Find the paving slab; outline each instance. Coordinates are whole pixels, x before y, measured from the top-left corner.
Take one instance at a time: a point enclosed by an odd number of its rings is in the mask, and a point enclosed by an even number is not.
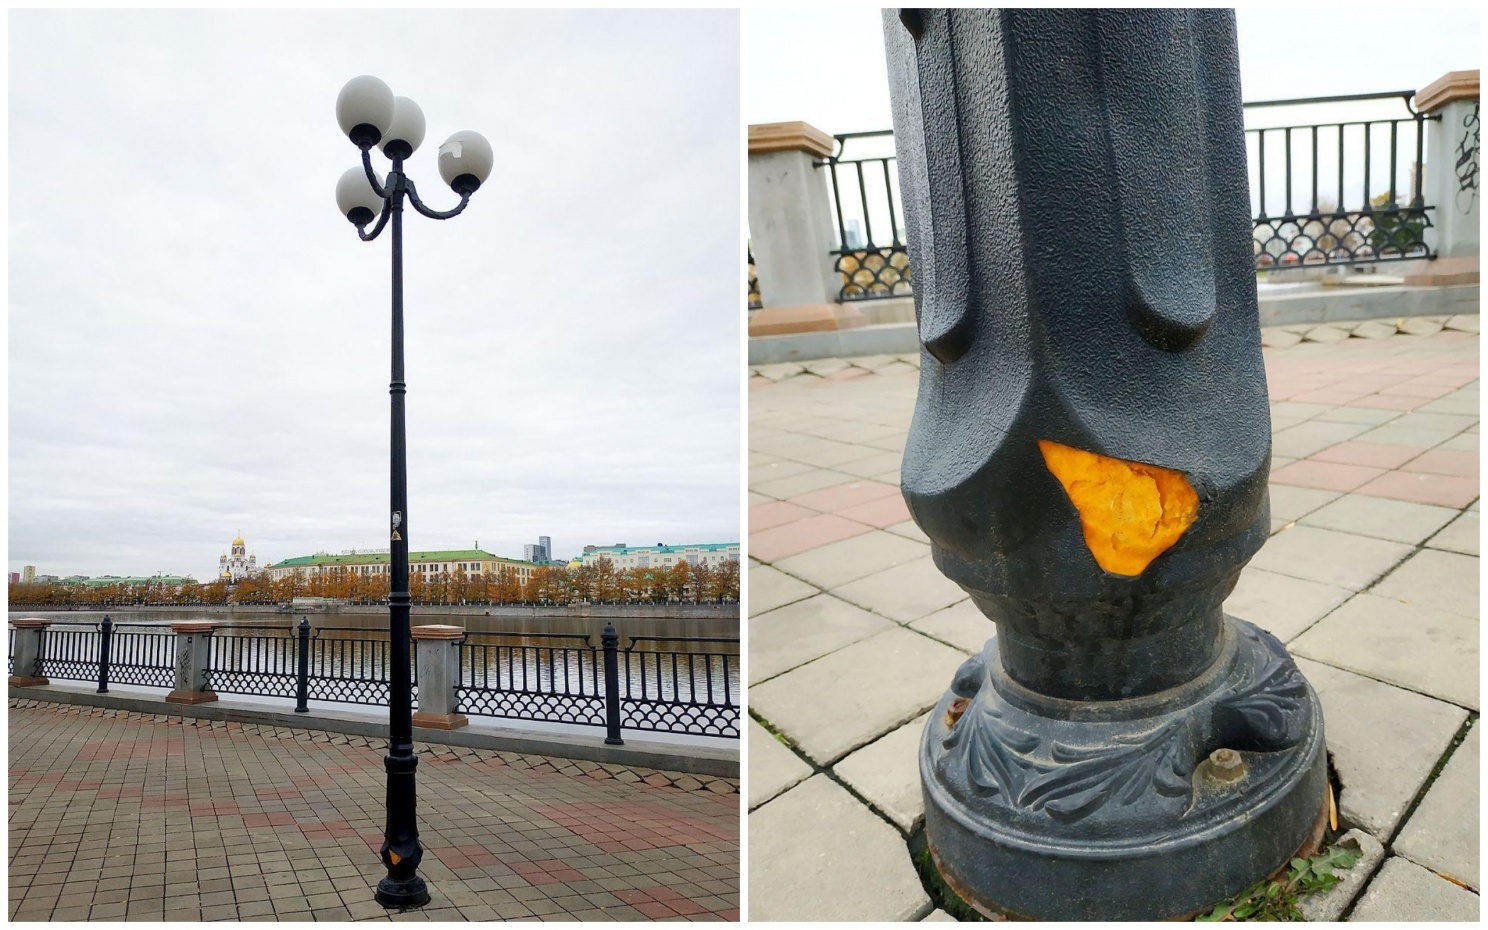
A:
[[[1427,547],[1476,556],[1480,555],[1480,516],[1475,512],[1464,512],[1446,527],[1426,542]]]
[[[893,622],[827,594],[820,594],[750,618],[748,622],[749,676],[751,686],[767,680],[843,647],[875,635],[893,627]]]
[[[1409,555],[1413,549],[1407,545],[1298,524],[1271,536],[1250,564],[1261,569],[1356,591],[1364,589]]]
[[[929,555],[917,559],[833,589],[833,593],[845,600],[904,623],[911,622],[966,598],[966,593],[942,574]]]
[[[763,804],[812,775],[813,769],[757,722],[750,719],[748,727],[748,804],[750,811]]]
[[[1448,760],[1442,771],[1393,844],[1391,851],[1439,874],[1461,881],[1475,890],[1480,890],[1480,851],[1479,847],[1480,797],[1479,793],[1480,753],[1479,729],[1474,727]]]
[[[854,476],[831,470],[805,465],[806,471],[784,477],[765,476],[758,480],[752,476],[750,482],[750,490],[781,500],[798,496],[805,493],[835,486],[856,480]]]
[[[1388,839],[1467,717],[1463,708],[1298,656],[1297,665],[1316,690],[1323,705],[1325,738],[1343,790],[1337,800],[1341,818],[1383,841]]]
[[[1370,429],[1370,425],[1309,420],[1277,432],[1273,439],[1272,450],[1274,454],[1296,458],[1303,458],[1350,439]]]
[[[919,828],[924,820],[924,805],[918,766],[918,747],[929,715],[926,714],[842,759],[833,767],[837,776],[893,822],[896,827],[907,836]]]
[[[1417,546],[1450,522],[1458,513],[1455,509],[1355,494],[1348,494],[1303,517],[1299,522],[1306,525]]]
[[[928,537],[912,519],[884,528],[889,532],[926,543],[930,542]]]
[[[1277,521],[1284,525],[1318,509],[1341,496],[1339,492],[1326,490],[1280,485],[1272,485],[1269,490],[1270,505],[1273,529],[1278,527]]]
[[[1376,877],[1372,880],[1349,917],[1350,921],[1389,922],[1465,921],[1477,922],[1480,911],[1478,896],[1403,858],[1396,856],[1387,859]]]
[[[995,635],[996,625],[982,614],[968,598],[956,604],[913,622],[910,627],[957,648],[968,654],[979,654],[989,638]]]
[[[1479,629],[1477,619],[1370,594],[1359,594],[1288,644],[1293,654],[1303,656],[1476,710],[1479,698]]]
[[[1449,439],[1457,430],[1445,431],[1402,426],[1398,419],[1356,436],[1362,442],[1404,446],[1423,450],[1432,448]]]
[[[1416,553],[1392,571],[1371,589],[1371,594],[1397,599],[1403,603],[1436,608],[1474,618],[1478,618],[1480,560],[1477,556],[1427,549]]]
[[[818,593],[816,588],[773,568],[750,560],[747,585],[748,610],[750,616],[767,612]]]
[[[823,589],[834,588],[894,566],[929,556],[929,546],[885,531],[874,531],[829,544],[778,561],[774,564],[783,571]]]
[[[1223,605],[1227,613],[1255,624],[1272,633],[1287,643],[1351,597],[1354,593],[1344,588],[1287,576],[1252,566],[1244,570],[1236,586]]]
[[[1399,411],[1375,408],[1353,407],[1335,407],[1317,415],[1313,418],[1325,422],[1340,422],[1368,424],[1375,426],[1394,419],[1401,415]]]
[[[1358,850],[1360,857],[1349,869],[1334,872],[1341,880],[1326,893],[1312,894],[1302,899],[1300,907],[1304,919],[1310,922],[1337,922],[1345,910],[1356,900],[1384,857],[1384,849],[1381,843],[1367,832],[1356,828],[1345,833],[1333,846]]]
[[[911,862],[903,836],[861,804],[850,793],[820,773],[750,814],[749,917],[751,921],[914,921],[931,912],[932,905]]]
[[[817,764],[827,764],[901,726],[930,709],[944,691],[966,654],[916,633],[897,627],[853,644],[750,688],[750,709],[780,731]]]

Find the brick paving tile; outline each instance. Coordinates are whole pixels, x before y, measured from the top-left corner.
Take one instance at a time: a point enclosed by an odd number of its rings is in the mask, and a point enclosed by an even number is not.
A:
[[[831,514],[821,514],[816,516],[758,532],[751,530],[749,538],[750,556],[762,562],[772,562],[825,544],[872,531],[874,527]]]
[[[1309,459],[1303,459],[1282,467],[1271,474],[1271,480],[1279,484],[1342,492],[1352,491],[1383,474],[1385,469]]]
[[[1471,478],[1404,471],[1390,471],[1358,487],[1357,493],[1417,503],[1430,504],[1461,509],[1479,497],[1479,483],[1476,477]]]
[[[1308,457],[1317,461],[1387,469],[1398,468],[1420,454],[1419,450],[1407,447],[1351,441],[1337,444]]]
[[[179,718],[12,700],[9,708],[11,862],[9,917],[14,920],[393,920],[599,919],[646,919],[655,915],[625,905],[618,893],[645,890],[651,903],[669,900],[667,917],[737,919],[739,879],[739,780],[689,776],[640,768],[439,746],[420,746],[419,814],[425,857],[420,869],[435,899],[421,911],[389,913],[370,897],[384,871],[376,856],[385,801],[383,744],[376,740],[267,727],[222,726]],[[659,897],[654,891],[688,886],[684,874],[722,883]]]

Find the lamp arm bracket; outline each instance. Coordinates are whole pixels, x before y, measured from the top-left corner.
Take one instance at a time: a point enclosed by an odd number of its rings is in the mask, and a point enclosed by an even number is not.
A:
[[[410,200],[416,210],[422,215],[434,219],[442,220],[451,218],[461,213],[467,205],[470,198],[469,194],[462,195],[460,202],[457,206],[447,211],[436,211],[426,206],[419,198],[413,181],[405,175],[404,182]]]
[[[385,200],[382,212],[370,232],[358,228],[358,236],[364,241],[372,241],[380,234],[387,222],[391,212],[391,200]]]
[[[371,162],[369,149],[363,149],[361,154],[364,168],[369,182],[374,192],[380,197],[387,198],[390,192],[380,183],[373,170]]]

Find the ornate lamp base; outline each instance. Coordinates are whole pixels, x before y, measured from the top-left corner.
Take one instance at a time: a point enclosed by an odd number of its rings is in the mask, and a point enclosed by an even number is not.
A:
[[[1321,709],[1315,694],[1278,639],[1246,622],[1226,616],[1220,657],[1192,682],[1146,697],[1109,701],[1067,701],[1038,695],[1010,680],[1003,671],[995,638],[962,668],[926,726],[919,751],[928,841],[937,865],[950,886],[985,914],[1061,920],[1136,920],[1186,917],[1244,890],[1320,840],[1327,807],[1327,772]]]
[[[385,907],[418,907],[428,903],[430,898],[426,883],[422,878],[415,876],[407,879],[397,880],[385,877],[379,881],[375,895],[377,902]]]

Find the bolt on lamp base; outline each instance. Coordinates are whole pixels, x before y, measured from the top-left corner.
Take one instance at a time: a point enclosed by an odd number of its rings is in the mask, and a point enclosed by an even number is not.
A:
[[[387,878],[380,880],[374,897],[381,906],[391,908],[421,907],[431,900],[425,880],[415,876],[411,878],[398,880]]]

